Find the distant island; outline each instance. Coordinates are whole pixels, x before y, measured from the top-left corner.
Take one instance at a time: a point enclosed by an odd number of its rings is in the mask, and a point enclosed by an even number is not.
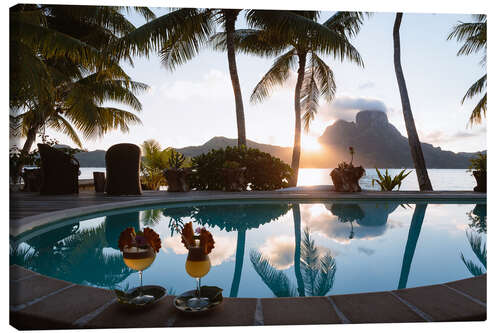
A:
[[[366,110],[358,112],[354,123],[340,120],[327,127],[317,141],[323,146],[320,152],[302,151],[301,160],[301,167],[308,168],[334,168],[339,162],[351,160],[347,148],[351,146],[355,148],[355,164],[360,164],[367,168],[413,168],[413,163],[408,146],[408,139],[399,132],[396,127],[389,123],[387,116],[383,111],[377,111]],[[422,143],[422,148],[428,168],[457,169],[463,169],[469,166],[469,161],[476,153],[446,151],[427,143]],[[202,145],[198,146],[191,146],[175,149],[185,155],[191,157],[208,152],[213,149],[218,149],[237,145],[237,140],[224,137],[214,137]],[[287,163],[291,163],[292,148],[258,143],[247,139],[248,146],[268,153],[281,159]],[[75,157],[79,160],[81,167],[105,167],[105,150],[96,150],[95,151],[76,153]]]

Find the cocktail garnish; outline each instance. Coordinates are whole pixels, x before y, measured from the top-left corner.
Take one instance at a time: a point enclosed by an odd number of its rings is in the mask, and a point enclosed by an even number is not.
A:
[[[192,224],[192,222],[190,222],[185,224],[182,230],[181,234],[182,238],[182,242],[187,249],[188,249],[193,246],[195,246],[195,241],[193,229]]]
[[[119,250],[123,251],[125,247],[135,247],[145,249],[147,249],[150,245],[157,253],[161,247],[161,241],[158,234],[150,228],[145,227],[143,231],[139,231],[136,233],[134,227],[129,227],[122,231],[118,243]]]
[[[199,235],[200,241],[200,247],[201,247],[204,254],[209,254],[214,247],[215,243],[211,233],[204,228],[203,227],[200,231],[200,237]]]

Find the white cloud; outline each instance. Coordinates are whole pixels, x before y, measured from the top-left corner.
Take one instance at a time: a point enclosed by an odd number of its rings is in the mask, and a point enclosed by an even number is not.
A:
[[[369,97],[356,97],[344,95],[345,96],[337,96],[332,103],[326,103],[320,106],[318,113],[318,117],[324,122],[332,123],[332,121],[340,119],[347,121],[354,121],[357,113],[362,110],[371,110],[382,111],[387,113],[389,110],[385,103],[381,100]]]
[[[277,236],[268,238],[265,242],[259,249],[259,250],[263,257],[267,258],[272,266],[279,270],[283,270],[287,269],[292,266],[294,261],[295,239],[289,236]]]
[[[223,96],[231,95],[231,84],[229,76],[219,70],[211,69],[207,73],[203,74],[199,81],[178,80],[172,83],[168,83],[161,86],[159,90],[164,99],[174,101],[186,101],[194,99],[204,99],[214,101],[216,101]]]

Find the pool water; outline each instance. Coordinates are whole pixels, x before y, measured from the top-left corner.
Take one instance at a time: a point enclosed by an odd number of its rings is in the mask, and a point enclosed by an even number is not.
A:
[[[144,273],[144,283],[164,286],[173,295],[195,288],[195,280],[184,271],[187,252],[182,243],[178,231],[185,222],[193,221],[193,227],[203,226],[213,233],[216,248],[210,253],[211,270],[202,280],[202,285],[214,285],[224,289],[223,295],[235,297],[312,296],[382,291],[440,283],[471,277],[486,272],[486,202],[457,202],[451,203],[418,201],[410,203],[391,201],[312,201],[272,201],[193,203],[188,206],[174,205],[113,211],[106,216],[66,220],[61,227],[48,226],[44,229],[22,235],[11,241],[11,264],[15,263],[43,274],[75,283],[111,289],[124,290],[138,286],[139,275],[125,266],[117,245],[120,232],[131,225],[137,229],[149,226],[161,235],[162,247],[154,262]]]

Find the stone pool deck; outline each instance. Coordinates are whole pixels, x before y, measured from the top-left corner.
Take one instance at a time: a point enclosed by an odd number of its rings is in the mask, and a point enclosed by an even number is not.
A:
[[[221,305],[207,313],[194,315],[180,312],[173,305],[173,296],[166,296],[148,309],[132,311],[116,303],[113,292],[108,290],[73,284],[41,275],[14,265],[10,269],[10,324],[18,329],[68,329],[101,328],[164,327],[284,325],[323,324],[420,322],[461,321],[486,321],[486,275],[444,284],[382,292],[321,297],[287,298],[225,298]]]
[[[44,276],[12,264],[10,268],[10,324],[19,329],[119,328],[136,327],[228,326],[318,324],[418,322],[441,321],[486,321],[486,275],[442,284],[382,292],[321,297],[283,298],[226,298],[220,306],[208,313],[195,316],[178,312],[173,305],[173,296],[167,296],[149,309],[134,313],[116,303],[113,291],[74,284]],[[299,191],[230,193],[218,192],[201,192],[175,193],[146,191],[140,196],[110,196],[89,192],[83,192],[77,195],[41,196],[35,193],[10,192],[10,236],[15,237],[25,232],[52,222],[55,226],[59,220],[121,208],[194,201],[283,199],[305,201],[313,199],[358,200],[397,200],[410,203],[425,200],[442,203],[458,201],[469,202],[486,201],[486,194],[465,191],[403,192],[385,192],[365,191],[360,193],[348,194],[304,189]]]

